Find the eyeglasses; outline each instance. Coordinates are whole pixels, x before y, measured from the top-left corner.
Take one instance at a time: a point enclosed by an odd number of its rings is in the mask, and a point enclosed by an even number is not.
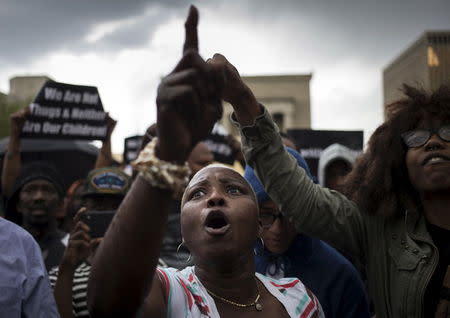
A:
[[[403,140],[407,147],[412,148],[420,147],[427,143],[433,134],[437,134],[442,140],[449,142],[450,140],[450,125],[446,125],[441,127],[437,129],[417,129],[406,132],[401,134]]]
[[[271,213],[261,213],[259,217],[262,227],[266,229],[270,228],[273,223],[274,223],[276,219],[280,218],[281,221],[283,221],[283,215],[280,213],[275,214]]]

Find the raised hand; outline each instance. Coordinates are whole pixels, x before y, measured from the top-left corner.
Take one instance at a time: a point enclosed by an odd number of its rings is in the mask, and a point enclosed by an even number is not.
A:
[[[30,110],[29,106],[19,110],[15,112],[10,115],[10,133],[11,137],[18,137],[20,134],[25,123],[26,119],[26,117],[30,114]]]
[[[106,138],[110,138],[116,126],[117,122],[117,121],[112,118],[108,112],[106,115],[107,132],[106,136],[108,137]]]
[[[173,71],[163,79],[158,88],[157,105],[157,127],[159,139],[156,155],[162,160],[182,162],[186,160],[196,143],[206,137],[211,130],[215,122],[221,118],[222,111],[220,86],[215,75],[207,64],[198,53],[198,37],[197,32],[198,12],[195,7],[191,5],[185,25],[186,38],[183,48],[183,56]]]
[[[7,150],[3,164],[1,180],[1,186],[3,194],[7,197],[11,196],[14,189],[14,185],[21,171],[21,140],[20,135],[23,127],[26,121],[26,117],[30,114],[30,107],[26,107],[11,114],[9,119],[10,121],[10,137]]]
[[[84,223],[80,219],[81,215],[87,210],[85,208],[81,208],[77,213],[74,218],[74,222],[75,226],[70,234],[69,241],[68,245],[63,256],[62,263],[66,266],[70,266],[71,268],[75,268],[88,258],[90,254],[91,250],[91,239],[89,233],[89,227]]]
[[[218,82],[221,87],[221,98],[232,105],[238,120],[241,124],[248,125],[253,124],[254,118],[260,114],[260,107],[254,95],[248,86],[243,81],[237,69],[221,54],[215,54],[212,58],[208,59],[207,63],[216,78],[216,82]]]

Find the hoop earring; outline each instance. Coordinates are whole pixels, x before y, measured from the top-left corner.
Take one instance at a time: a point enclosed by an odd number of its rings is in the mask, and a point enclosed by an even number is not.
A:
[[[263,237],[258,237],[261,242],[262,248],[264,251],[265,246],[264,242],[262,238]],[[254,251],[255,256],[258,255],[256,247],[255,246]]]
[[[178,246],[176,250],[177,255],[179,253],[179,249],[181,248],[184,243],[183,240]]]
[[[177,257],[179,261],[183,261],[180,257],[179,256],[179,251],[182,246],[183,246],[184,242],[183,240],[178,246],[176,251]],[[189,257],[185,260],[184,260],[185,263],[187,263],[191,260],[191,256],[192,256],[189,252]]]

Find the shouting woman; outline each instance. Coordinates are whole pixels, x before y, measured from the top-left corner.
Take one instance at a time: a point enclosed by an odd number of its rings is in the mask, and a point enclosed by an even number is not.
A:
[[[190,172],[186,163],[189,154],[197,142],[205,138],[221,115],[221,81],[217,79],[211,67],[198,55],[196,26],[198,18],[197,10],[192,6],[186,24],[186,39],[183,56],[173,72],[163,80],[158,90],[157,107],[157,122],[158,136],[143,149],[134,166],[140,173],[117,213],[97,252],[92,269],[88,295],[91,315],[95,317],[169,317],[323,317],[320,305],[314,295],[296,278],[274,280],[255,273],[253,246],[262,231],[258,221],[258,207],[255,195],[251,187],[242,176],[228,168],[214,166],[201,169],[188,184],[181,203],[181,229],[185,244],[192,253],[194,266],[180,271],[173,269],[156,269],[171,197],[185,188]]]

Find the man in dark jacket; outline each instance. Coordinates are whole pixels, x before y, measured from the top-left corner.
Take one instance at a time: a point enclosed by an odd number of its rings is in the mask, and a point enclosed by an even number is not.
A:
[[[21,226],[30,233],[40,246],[45,265],[47,270],[59,264],[65,249],[65,240],[67,240],[67,234],[57,229],[56,212],[61,208],[63,195],[63,188],[61,179],[56,170],[50,164],[43,162],[34,162],[24,166],[13,187],[12,194],[8,199],[6,203],[6,211],[5,215],[7,219]]]

